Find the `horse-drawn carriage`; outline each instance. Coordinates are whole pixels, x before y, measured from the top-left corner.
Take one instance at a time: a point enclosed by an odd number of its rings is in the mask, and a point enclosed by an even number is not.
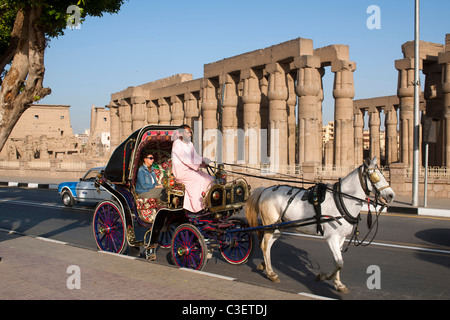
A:
[[[133,133],[115,149],[105,169],[97,178],[96,185],[104,188],[113,196],[113,200],[102,201],[96,207],[93,218],[93,232],[99,250],[125,254],[127,250],[136,251],[143,247],[147,258],[157,246],[171,249],[173,261],[177,266],[200,270],[211,256],[214,249],[218,249],[222,257],[231,264],[245,263],[251,254],[254,244],[251,232],[238,230],[247,228],[245,221],[235,216],[241,209],[249,196],[249,186],[243,178],[227,183],[225,173],[220,166],[210,171],[214,178],[212,185],[203,193],[204,209],[200,214],[191,213],[183,209],[184,186],[176,181],[171,170],[171,152],[176,126],[147,126]],[[146,151],[151,151],[155,160],[153,165],[158,181],[165,188],[164,196],[159,199],[140,199],[135,190],[141,154]],[[143,235],[138,235],[137,229],[144,230]]]
[[[353,232],[352,240],[358,233],[359,213],[364,203],[381,204],[381,208],[393,200],[395,194],[379,169],[376,158],[365,162],[333,185],[317,184],[309,189],[280,185],[257,189],[250,195],[250,188],[244,179],[238,179],[228,183],[220,165],[211,173],[214,177],[214,182],[203,194],[204,210],[199,214],[192,214],[183,209],[184,186],[176,181],[171,170],[172,165],[171,152],[176,126],[147,126],[130,135],[113,153],[105,169],[96,180],[97,186],[105,188],[114,198],[100,202],[96,207],[93,219],[94,237],[100,250],[118,253],[144,248],[147,258],[157,245],[171,249],[173,261],[177,266],[199,270],[203,268],[214,249],[218,249],[223,258],[231,264],[242,264],[248,260],[254,248],[253,232],[259,233],[265,263],[260,264],[272,281],[280,281],[271,266],[270,251],[272,244],[280,235],[282,229],[290,228],[302,233],[321,234],[327,240],[337,267],[329,274],[319,273],[318,280],[332,279],[337,290],[346,292],[347,288],[340,282],[339,271],[343,265],[341,250],[346,236]],[[166,192],[164,199],[140,199],[135,190],[141,154],[148,150],[152,152],[157,177]],[[236,215],[246,205],[246,220],[239,219]],[[145,231],[142,237],[137,236],[136,231],[141,226]],[[258,215],[267,225],[258,225]],[[375,200],[368,199],[369,194],[374,194]]]

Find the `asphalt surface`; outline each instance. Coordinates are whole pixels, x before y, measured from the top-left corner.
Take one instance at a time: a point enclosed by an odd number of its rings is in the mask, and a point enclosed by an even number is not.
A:
[[[324,299],[324,296],[294,293],[242,282],[234,278],[205,272],[194,272],[160,264],[150,263],[143,260],[121,255],[113,255],[59,241],[55,241],[44,237],[27,236],[12,233],[3,228],[0,233],[0,299],[17,300],[70,300],[74,299],[103,300],[143,299],[156,300],[178,300],[176,314],[186,311],[185,301],[211,300],[232,301],[242,300],[253,301],[267,301],[264,306],[273,310],[278,308],[270,300],[299,300]],[[439,215],[447,214],[448,199],[428,199],[429,208],[439,211]],[[413,212],[414,208],[409,208],[407,199],[399,199],[397,207]],[[31,188],[52,188],[52,183],[39,185],[39,182],[32,182]],[[76,286],[78,274],[80,279],[81,288],[69,288]],[[222,310],[222,315],[227,312]],[[254,306],[253,312],[257,312]]]

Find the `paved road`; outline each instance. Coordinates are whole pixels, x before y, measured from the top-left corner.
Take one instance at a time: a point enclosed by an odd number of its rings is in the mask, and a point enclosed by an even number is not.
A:
[[[278,284],[271,283],[256,267],[263,259],[258,249],[252,260],[242,266],[232,266],[222,260],[217,253],[207,264],[204,271],[237,278],[239,281],[296,293],[301,292],[339,299],[351,300],[356,299],[450,299],[450,219],[391,214],[380,216],[378,232],[374,243],[367,247],[356,247],[352,245],[344,255],[345,264],[342,273],[342,280],[351,292],[346,295],[337,293],[329,282],[314,282],[315,273],[332,269],[331,254],[325,242],[318,237],[307,237],[289,233],[282,236],[274,245],[272,251],[273,265],[281,280]],[[76,205],[73,209],[63,207],[55,190],[12,188],[0,187],[0,228],[67,242],[79,246],[95,249],[91,223],[93,207]],[[156,263],[164,265],[169,263],[170,250],[159,250]],[[368,285],[378,284],[380,288],[368,289]],[[361,235],[366,234],[362,223]]]

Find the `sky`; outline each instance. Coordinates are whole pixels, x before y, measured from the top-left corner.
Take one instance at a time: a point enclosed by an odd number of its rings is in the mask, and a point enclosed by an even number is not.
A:
[[[90,127],[90,112],[92,105],[103,107],[110,102],[111,94],[131,86],[135,86],[180,73],[191,73],[194,79],[202,78],[204,64],[274,45],[300,37],[313,40],[314,49],[334,44],[349,45],[350,60],[356,62],[356,69],[354,73],[355,99],[359,99],[396,94],[398,74],[393,61],[403,58],[401,47],[403,43],[414,40],[414,0],[270,0],[208,0],[167,0],[163,1],[145,0],[126,0],[118,14],[106,14],[100,18],[88,16],[79,29],[67,29],[64,36],[51,40],[45,54],[45,71],[44,86],[52,88],[52,94],[41,100],[40,104],[54,104],[71,105],[69,109],[74,133],[82,133]],[[450,0],[421,0],[420,5],[420,40],[444,44],[446,33],[450,33]],[[334,119],[334,102],[332,92],[334,76],[330,69],[326,67],[323,82],[324,89],[323,118],[324,123]],[[377,5],[379,15],[368,8]]]

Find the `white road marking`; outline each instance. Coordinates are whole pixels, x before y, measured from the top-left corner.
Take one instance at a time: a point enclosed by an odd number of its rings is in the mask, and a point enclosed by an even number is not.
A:
[[[397,248],[411,250],[423,251],[428,252],[439,253],[450,254],[450,250],[435,249],[433,248],[420,247],[412,245],[404,245],[388,243],[377,242],[373,242],[369,245],[378,246]],[[298,233],[284,232],[283,234],[292,236],[310,238],[323,239],[321,236],[311,235],[302,234]],[[350,240],[346,239],[345,241],[347,242]],[[367,244],[367,242],[363,242],[363,244]]]

